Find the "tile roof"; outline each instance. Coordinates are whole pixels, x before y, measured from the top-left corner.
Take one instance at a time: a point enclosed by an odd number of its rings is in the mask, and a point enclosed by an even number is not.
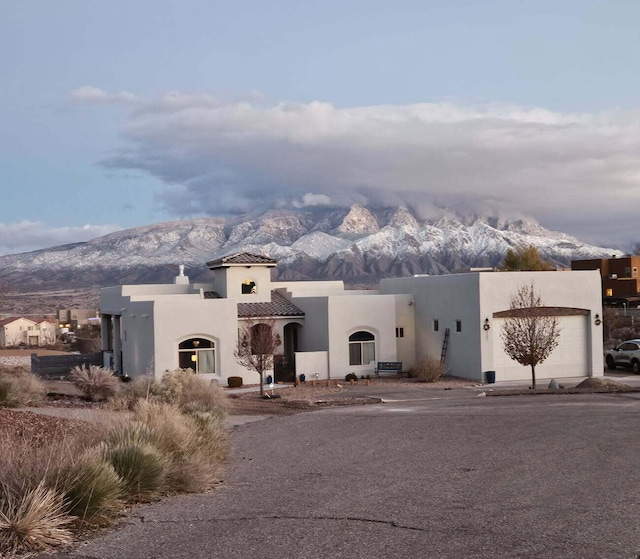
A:
[[[242,318],[287,317],[291,316],[304,317],[305,313],[280,293],[273,291],[271,293],[271,302],[242,303],[238,303],[238,317]]]
[[[277,261],[262,255],[248,253],[246,252],[241,252],[239,253],[231,254],[218,259],[207,262],[207,266],[211,269],[218,268],[230,265],[235,265],[266,264],[272,266],[276,265]]]
[[[23,317],[11,317],[7,318],[0,320],[0,326],[5,326],[3,325],[9,324],[15,321],[19,320]]]

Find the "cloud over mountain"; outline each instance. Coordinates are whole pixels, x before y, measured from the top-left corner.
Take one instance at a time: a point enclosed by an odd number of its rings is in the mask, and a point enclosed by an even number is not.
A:
[[[139,101],[129,114],[122,131],[126,144],[114,155],[101,162],[108,167],[142,170],[158,178],[166,185],[159,197],[169,212],[177,216],[235,214],[272,208],[304,207],[311,205],[348,206],[354,203],[385,206],[404,203],[425,214],[435,207],[503,215],[530,214],[547,226],[568,231],[591,241],[615,243],[631,241],[636,233],[620,224],[634,223],[640,193],[640,111],[616,111],[588,114],[564,114],[543,109],[494,104],[475,106],[448,102],[343,108],[320,102],[263,104],[257,101],[226,101],[204,94],[171,93],[157,100]]]
[[[43,248],[86,241],[116,231],[120,227],[113,225],[85,225],[81,227],[50,227],[40,222],[26,221],[15,223],[0,223],[0,254],[21,253]]]

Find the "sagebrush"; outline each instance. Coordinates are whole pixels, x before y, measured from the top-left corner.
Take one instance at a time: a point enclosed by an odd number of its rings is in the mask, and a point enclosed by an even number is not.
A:
[[[446,373],[446,369],[443,363],[438,359],[431,357],[427,357],[418,361],[410,371],[409,376],[423,382],[434,382],[442,377]]]

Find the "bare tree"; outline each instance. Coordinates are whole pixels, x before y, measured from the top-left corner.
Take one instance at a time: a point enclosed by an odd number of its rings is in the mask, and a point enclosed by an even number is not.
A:
[[[549,314],[549,309],[545,308],[541,296],[535,290],[533,284],[520,287],[512,297],[510,303],[511,315],[506,320],[500,334],[504,345],[504,349],[508,356],[522,365],[531,367],[532,383],[532,388],[536,389],[536,382],[535,369],[537,365],[543,363],[558,345],[560,331],[559,322],[556,316]]]
[[[258,322],[250,321],[244,322],[240,328],[238,342],[234,352],[234,356],[239,364],[250,370],[257,372],[260,377],[260,394],[263,395],[264,391],[264,372],[273,368],[274,358],[274,354],[281,343],[280,337],[277,333],[275,327],[275,322],[272,320],[263,320]]]

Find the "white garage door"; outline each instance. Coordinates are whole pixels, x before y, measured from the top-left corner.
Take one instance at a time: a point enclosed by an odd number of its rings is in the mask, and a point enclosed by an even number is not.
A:
[[[589,355],[587,319],[587,315],[558,316],[561,330],[558,346],[543,364],[536,366],[536,379],[555,378],[555,379],[584,376],[589,373]],[[494,337],[494,363],[497,381],[508,380],[528,380],[532,377],[530,367],[525,367],[512,360],[505,354],[501,337],[502,326],[507,319],[503,318],[495,318],[494,323],[496,330]]]

